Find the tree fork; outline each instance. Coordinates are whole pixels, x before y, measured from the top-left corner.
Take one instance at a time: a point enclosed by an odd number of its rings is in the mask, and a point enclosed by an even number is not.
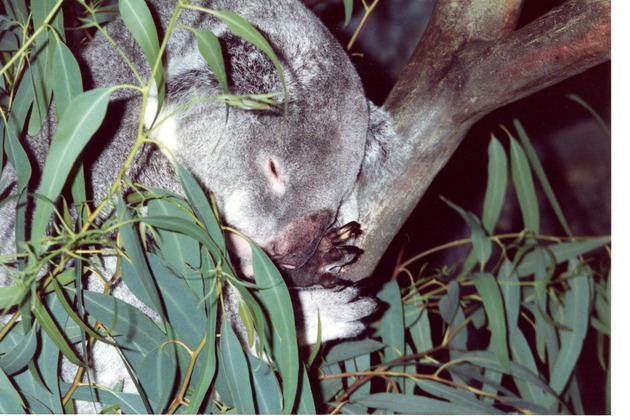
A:
[[[610,0],[569,0],[527,25],[514,31],[523,0],[506,0],[501,7],[492,2],[438,0],[425,33],[384,105],[394,118],[394,126],[402,141],[412,145],[412,152],[402,157],[404,163],[399,170],[378,186],[364,188],[359,199],[362,229],[364,233],[355,244],[365,251],[358,263],[347,267],[343,273],[344,277],[355,280],[370,276],[384,253],[435,177],[451,156],[473,124],[491,111],[543,89],[610,59],[611,51],[610,29],[611,11]]]

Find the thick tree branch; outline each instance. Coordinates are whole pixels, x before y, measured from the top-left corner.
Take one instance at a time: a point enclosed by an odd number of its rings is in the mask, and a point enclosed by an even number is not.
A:
[[[413,145],[413,152],[402,157],[404,164],[399,172],[387,180],[385,188],[366,188],[360,198],[361,223],[364,232],[357,245],[366,251],[359,262],[345,270],[344,276],[351,279],[360,279],[370,275],[383,254],[434,178],[450,157],[472,125],[489,112],[610,59],[610,0],[570,0],[518,31],[513,32],[522,1],[504,1],[503,9],[487,2],[438,0],[425,34],[385,104],[395,119],[395,128],[404,143]]]

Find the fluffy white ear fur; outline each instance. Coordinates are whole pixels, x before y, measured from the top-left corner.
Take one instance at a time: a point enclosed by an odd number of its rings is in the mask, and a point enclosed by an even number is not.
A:
[[[146,130],[152,128],[148,138],[155,140],[164,146],[171,153],[165,153],[168,158],[172,160],[173,158],[171,154],[175,152],[178,146],[177,133],[177,125],[176,118],[168,117],[171,111],[166,103],[164,103],[158,115],[158,102],[156,85],[153,82],[147,100],[145,114],[143,123]]]

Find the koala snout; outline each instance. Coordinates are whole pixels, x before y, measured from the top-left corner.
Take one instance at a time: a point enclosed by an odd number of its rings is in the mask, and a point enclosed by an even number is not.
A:
[[[263,247],[275,262],[288,269],[293,269],[301,267],[310,257],[314,252],[324,234],[331,224],[333,219],[332,213],[327,210],[322,210],[306,214],[294,220],[286,227],[281,232],[278,236],[265,245]]]

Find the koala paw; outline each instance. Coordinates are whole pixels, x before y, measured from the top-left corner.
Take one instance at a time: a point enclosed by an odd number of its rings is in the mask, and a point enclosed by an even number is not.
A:
[[[344,339],[354,337],[365,331],[366,326],[362,319],[374,313],[378,307],[378,301],[371,297],[359,295],[360,291],[357,287],[352,286],[331,288],[316,287],[296,289],[296,320],[298,328],[300,345],[309,345],[317,343],[318,325],[321,329],[321,342],[339,339]]]

